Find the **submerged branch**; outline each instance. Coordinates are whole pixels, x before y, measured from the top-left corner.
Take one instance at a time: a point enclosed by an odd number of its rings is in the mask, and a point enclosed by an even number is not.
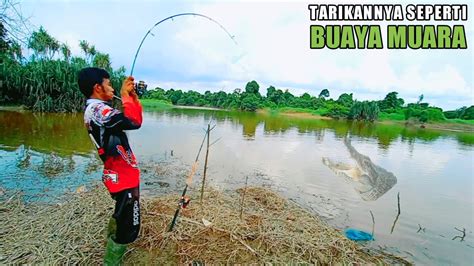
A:
[[[373,223],[372,228],[372,237],[374,237],[374,235],[375,221],[374,216],[371,210],[370,209],[370,213],[372,218]]]
[[[397,193],[398,205],[398,213],[394,222],[391,229],[391,234],[393,233],[396,223],[397,222],[399,217],[401,213],[400,208],[400,199],[399,192]]]
[[[423,227],[419,224],[418,223],[419,227],[419,228],[417,232],[418,233],[422,231],[423,232],[425,232],[425,228]]]
[[[464,235],[460,236],[457,236],[453,237],[452,241],[453,240],[454,240],[458,238],[462,239],[460,241],[460,242],[464,241],[464,239],[466,235],[466,230],[464,227],[463,230],[461,230],[455,227],[454,229],[462,233]]]

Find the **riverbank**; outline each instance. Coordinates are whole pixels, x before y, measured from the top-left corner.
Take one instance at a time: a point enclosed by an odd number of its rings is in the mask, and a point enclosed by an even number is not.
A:
[[[470,120],[450,119],[443,122],[439,122],[423,123],[411,121],[402,120],[398,117],[391,119],[391,116],[387,116],[380,120],[375,121],[375,123],[386,124],[398,125],[402,125],[414,128],[423,128],[427,129],[448,131],[457,132],[474,132],[474,121]],[[257,111],[264,114],[281,115],[305,119],[318,119],[329,120],[334,118],[323,116],[318,112],[313,110],[306,109],[290,108],[283,108],[279,109],[261,109]]]
[[[22,105],[8,105],[4,106],[0,106],[0,111],[15,111],[20,112],[27,111],[26,107]]]
[[[193,191],[190,195],[192,200],[188,208],[182,210],[180,219],[172,233],[166,232],[176,207],[178,194],[152,198],[142,198],[142,218],[141,237],[131,246],[124,259],[125,264],[189,264],[194,263],[227,264],[272,263],[351,264],[409,264],[405,260],[378,250],[370,250],[345,238],[342,232],[329,226],[319,218],[309,213],[294,203],[283,198],[269,190],[257,187],[225,192],[208,188],[204,195],[203,204],[199,204],[199,192]],[[105,238],[105,227],[112,212],[113,201],[102,186],[98,185],[85,190],[81,189],[55,204],[23,203],[18,196],[4,196],[0,204],[0,215],[5,224],[0,235],[2,245],[1,264],[101,264],[104,250]]]
[[[313,110],[308,109],[292,108],[283,108],[275,109],[266,108],[262,109],[258,109],[257,112],[262,114],[271,115],[284,115],[284,116],[308,119],[330,120],[333,118],[325,116],[322,116],[320,112]]]
[[[140,100],[142,105],[145,109],[150,109],[155,110],[160,109],[164,110],[173,108],[184,109],[209,110],[218,110],[225,111],[226,109],[202,106],[193,106],[173,105],[172,103],[165,101],[161,100],[147,99],[142,99]]]
[[[376,123],[386,124],[391,125],[402,125],[414,128],[421,128],[433,130],[437,130],[455,132],[459,132],[474,133],[474,124],[468,123],[472,121],[468,120],[467,119],[467,123],[452,122],[448,121],[444,122],[439,122],[423,123],[408,121],[386,120],[376,121]]]
[[[470,120],[451,119],[441,122],[422,123],[411,121],[406,121],[400,115],[382,114],[380,119],[374,122],[377,123],[398,125],[402,125],[414,128],[423,128],[437,130],[456,132],[474,132],[474,121]],[[269,108],[259,109],[255,112],[266,115],[279,115],[304,119],[330,120],[334,118],[322,115],[321,111],[299,108],[292,108],[284,107],[286,108],[271,109]],[[172,108],[206,110],[227,110],[223,109],[208,107],[186,106],[173,105],[168,102],[150,99],[141,100],[145,109],[168,109]]]
[[[449,119],[442,122],[421,123],[412,121],[407,121],[402,119],[398,116],[384,116],[379,120],[375,121],[375,123],[407,126],[413,128],[422,128],[436,130],[455,132],[465,132],[469,133],[474,132],[474,120]],[[255,112],[266,115],[279,115],[303,119],[332,120],[333,118],[326,116],[322,116],[320,112],[314,110],[297,108],[286,108],[272,109],[266,108],[264,109],[259,109]],[[208,110],[217,111],[229,111],[226,109],[198,106],[187,106],[173,105],[166,101],[150,99],[140,99],[141,103],[146,110],[166,110],[175,108],[180,109]],[[0,110],[9,111],[26,111],[27,109],[23,106],[14,105],[12,106],[0,106]]]

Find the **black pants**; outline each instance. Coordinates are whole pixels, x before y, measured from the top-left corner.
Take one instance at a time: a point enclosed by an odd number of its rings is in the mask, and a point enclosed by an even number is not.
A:
[[[139,192],[139,187],[135,187],[116,193],[112,194],[113,199],[116,201],[114,213],[112,217],[116,220],[117,228],[115,237],[114,242],[121,244],[127,244],[132,242],[138,237],[140,226],[140,215]]]

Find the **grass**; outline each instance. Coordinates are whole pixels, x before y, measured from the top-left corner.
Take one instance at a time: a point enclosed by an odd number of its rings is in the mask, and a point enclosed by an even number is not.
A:
[[[145,109],[163,110],[170,109],[173,107],[172,103],[163,100],[149,99],[140,99],[140,101],[142,105]]]
[[[264,112],[267,112],[271,114],[281,114],[279,113],[287,114],[298,113],[305,114],[309,114],[317,116],[321,116],[327,113],[327,109],[318,109],[318,110],[303,108],[283,107],[279,107],[277,108],[263,108]]]
[[[171,234],[167,229],[177,206],[178,193],[154,198],[142,198],[141,206],[141,237],[131,245],[124,259],[124,265],[178,264],[182,265],[199,264],[306,264],[341,265],[356,264],[360,265],[409,264],[406,260],[379,250],[369,249],[346,238],[342,232],[330,226],[318,217],[271,191],[260,187],[248,187],[232,191],[221,191],[207,187],[202,204],[198,203],[199,191],[190,191],[189,196],[196,201],[181,211],[179,220]],[[2,246],[0,264],[36,264],[57,265],[70,264],[93,265],[102,264],[106,234],[106,225],[113,211],[113,201],[103,187],[99,185],[68,195],[64,201],[49,204],[39,203],[24,204],[19,195],[9,195],[0,201],[0,218],[4,222],[0,231],[0,242]]]
[[[444,122],[450,123],[463,124],[470,125],[474,125],[474,120],[470,120],[456,119],[448,119]]]
[[[383,121],[392,120],[397,121],[401,121],[405,120],[405,115],[402,113],[390,113],[380,112],[379,116],[379,120]]]

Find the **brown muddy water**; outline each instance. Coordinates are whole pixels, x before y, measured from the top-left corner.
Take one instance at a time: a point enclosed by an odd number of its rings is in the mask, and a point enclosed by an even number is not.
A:
[[[146,111],[142,128],[128,133],[132,147],[141,163],[142,175],[142,194],[149,195],[176,192],[183,188],[185,176],[194,160],[204,135],[204,129],[209,121],[216,126],[211,133],[211,142],[218,140],[210,149],[207,184],[224,189],[232,189],[243,186],[247,176],[249,185],[258,185],[271,188],[323,218],[330,224],[340,229],[353,228],[371,232],[373,223],[370,211],[374,216],[375,240],[364,244],[403,256],[417,264],[442,265],[470,265],[474,263],[473,211],[474,195],[474,133],[456,133],[409,128],[397,125],[369,124],[330,120],[318,120],[250,113],[183,109]],[[50,200],[64,193],[100,180],[101,167],[82,123],[82,114],[36,114],[29,112],[0,111],[0,196],[21,190],[26,200]],[[201,164],[192,189],[198,189],[201,181],[204,158],[204,151],[201,155]],[[393,227],[398,211],[397,193],[400,197],[400,216]],[[465,228],[465,238],[461,231]]]

